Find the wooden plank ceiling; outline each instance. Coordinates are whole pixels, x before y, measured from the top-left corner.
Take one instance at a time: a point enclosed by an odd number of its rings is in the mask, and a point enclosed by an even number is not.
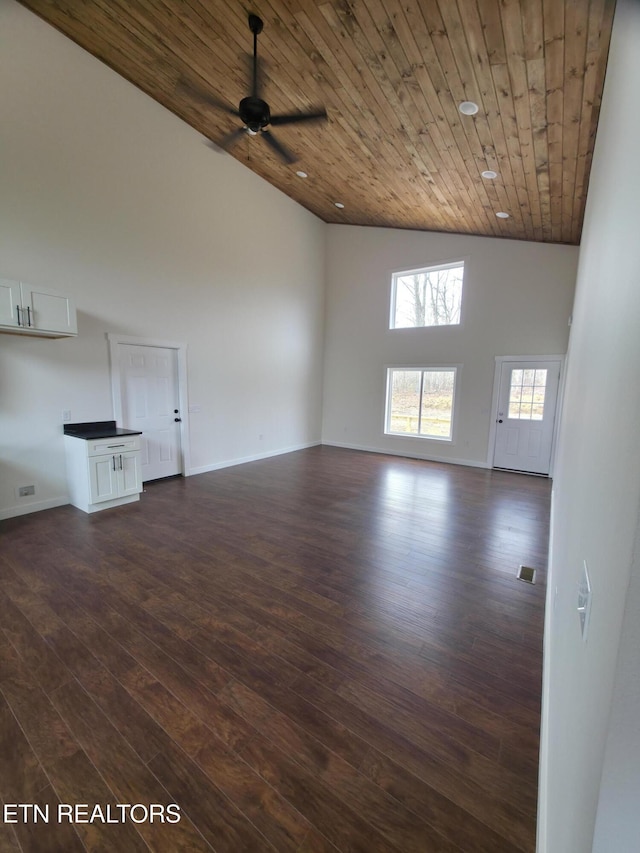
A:
[[[274,114],[325,106],[329,118],[325,123],[277,127],[273,134],[299,157],[295,165],[283,163],[262,139],[244,133],[228,154],[211,152],[211,156],[233,156],[326,222],[431,230],[574,244],[579,242],[608,51],[615,0],[255,0],[249,3],[219,0],[21,0],[28,7],[211,140],[218,141],[240,124],[240,119],[206,102],[205,94],[235,107],[250,90],[248,57],[253,46],[246,13],[255,12],[265,23],[257,44],[263,80],[261,93]],[[463,116],[457,106],[467,99],[480,105],[476,116]],[[480,176],[486,169],[498,173],[493,181]]]

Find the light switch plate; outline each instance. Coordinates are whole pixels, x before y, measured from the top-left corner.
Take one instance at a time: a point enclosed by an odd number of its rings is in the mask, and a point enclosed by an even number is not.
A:
[[[586,560],[583,563],[583,567],[580,580],[578,587],[578,604],[577,608],[580,620],[580,624],[583,641],[586,641],[589,623],[592,597],[592,590]]]

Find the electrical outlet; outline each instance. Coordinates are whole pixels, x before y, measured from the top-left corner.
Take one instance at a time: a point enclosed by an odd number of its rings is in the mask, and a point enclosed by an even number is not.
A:
[[[586,642],[589,623],[592,598],[592,590],[586,560],[583,563],[583,568],[578,588],[578,604],[577,608],[580,620],[580,624],[583,641]]]
[[[63,422],[70,422],[71,420],[71,410],[63,410],[62,414],[62,418]]]

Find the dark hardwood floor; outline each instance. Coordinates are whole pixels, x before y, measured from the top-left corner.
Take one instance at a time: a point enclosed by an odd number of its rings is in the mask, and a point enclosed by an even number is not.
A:
[[[543,615],[550,487],[546,479],[320,447],[194,477],[148,484],[139,503],[88,516],[69,506],[1,522],[0,534],[0,796],[5,804],[49,804],[50,821],[0,822],[0,851],[229,851],[337,851],[421,853],[511,853],[534,850]],[[57,804],[171,804],[181,807],[180,823],[145,822],[142,807],[123,822],[57,823]],[[515,579],[521,562],[539,570],[534,587]]]

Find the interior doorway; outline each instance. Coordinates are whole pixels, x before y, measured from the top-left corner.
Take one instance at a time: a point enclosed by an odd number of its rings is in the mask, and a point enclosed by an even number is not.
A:
[[[493,449],[491,466],[527,473],[546,475],[551,473],[561,372],[563,360],[562,356],[540,357],[503,357],[497,359],[494,395],[494,420],[491,445]]]
[[[115,417],[118,425],[142,431],[142,444],[141,465],[143,482],[185,473],[187,469],[188,433],[186,426],[186,345],[169,342],[109,335],[113,400]]]

